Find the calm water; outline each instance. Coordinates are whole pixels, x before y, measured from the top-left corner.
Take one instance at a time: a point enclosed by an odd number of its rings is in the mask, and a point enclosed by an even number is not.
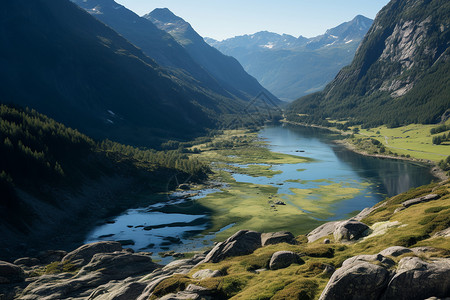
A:
[[[326,184],[339,183],[351,187],[360,187],[361,192],[353,198],[338,202],[330,208],[331,217],[322,221],[346,218],[351,214],[373,205],[388,196],[392,196],[405,191],[411,188],[430,183],[434,178],[430,173],[428,167],[418,164],[399,160],[383,159],[361,156],[333,143],[331,139],[337,139],[321,129],[277,125],[265,127],[258,136],[267,142],[269,147],[272,151],[312,158],[317,161],[310,163],[273,165],[271,169],[283,172],[272,177],[253,177],[241,174],[232,174],[236,181],[278,186],[279,194],[292,195],[290,188],[316,188]],[[138,251],[142,250],[155,252],[171,250],[178,251],[187,251],[198,250],[211,245],[214,233],[206,235],[197,235],[208,227],[208,216],[203,214],[163,213],[167,207],[179,205],[180,200],[174,200],[167,203],[154,205],[139,209],[132,209],[115,218],[112,224],[105,224],[94,228],[87,238],[86,242],[90,242],[102,240],[132,240],[134,245],[126,246]],[[221,191],[215,190],[205,190],[194,198],[203,197],[207,194]],[[286,182],[290,180],[301,180],[301,182]],[[234,224],[230,224],[222,230],[230,228]],[[174,242],[170,237],[180,239]]]

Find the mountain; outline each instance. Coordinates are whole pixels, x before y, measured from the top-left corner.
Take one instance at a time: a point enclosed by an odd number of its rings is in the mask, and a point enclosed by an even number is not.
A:
[[[215,93],[221,96],[231,98],[226,101],[233,102],[233,98],[239,98],[218,83],[216,79],[212,76],[192,58],[182,46],[169,34],[164,31],[159,29],[150,21],[139,16],[130,10],[112,0],[71,0],[84,9],[97,19],[109,26],[133,44],[140,48],[147,56],[155,60],[158,65],[169,68],[173,76],[198,87],[205,90],[210,93]]]
[[[279,98],[286,101],[291,101],[301,96],[321,90],[332,80],[341,68],[350,63],[359,44],[370,27],[372,20],[362,16],[357,16],[351,21],[342,24],[332,29],[327,30],[325,34],[309,39],[301,36],[297,38],[285,34],[281,35],[265,31],[250,35],[239,36],[219,42],[212,39],[205,39],[208,43],[224,53],[237,58],[248,73],[254,76],[267,88]]]
[[[392,126],[414,123],[438,123],[450,108],[450,27],[450,2],[442,0],[422,0],[418,1],[406,0],[393,0],[381,10],[349,66],[342,69],[332,82],[321,92],[301,98],[291,105],[291,119],[299,119],[297,114],[310,115],[303,120],[321,122],[327,118],[350,120],[355,123],[362,123],[366,126],[385,124]]]
[[[253,77],[249,75],[235,58],[222,54],[221,52],[207,44],[201,36],[192,28],[190,24],[174,14],[166,8],[162,9],[156,9],[143,17],[151,21],[160,29],[170,34],[178,43],[182,45],[194,60],[210,74],[228,91],[242,99],[252,99],[263,92],[275,103],[279,103],[279,100],[268,91]]]
[[[136,145],[155,146],[168,139],[185,139],[201,133],[205,127],[214,126],[218,114],[236,111],[243,106],[229,107],[237,103],[229,103],[216,95],[212,95],[191,83],[175,77],[110,28],[97,20],[74,4],[66,0],[57,1],[45,0],[31,1],[19,0],[5,3],[0,14],[0,40],[3,46],[0,50],[1,65],[0,72],[0,102],[5,103],[12,103],[33,108],[69,126],[77,129],[95,138],[108,138]]]

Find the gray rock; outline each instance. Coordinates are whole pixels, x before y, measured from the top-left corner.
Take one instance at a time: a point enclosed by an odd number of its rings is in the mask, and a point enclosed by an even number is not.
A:
[[[450,227],[446,229],[438,232],[433,235],[433,237],[450,237]]]
[[[385,268],[366,262],[362,262],[356,265],[350,264],[339,269],[333,274],[321,295],[319,300],[341,300],[345,299],[360,300],[377,300],[388,284],[389,277],[389,273]]]
[[[417,198],[411,199],[403,202],[402,205],[406,208],[413,205],[426,202],[433,200],[439,199],[440,197],[439,195],[435,194],[431,194]]]
[[[337,225],[341,223],[343,221],[335,221],[333,222],[329,222],[322,225],[318,227],[312,231],[307,235],[308,241],[310,243],[327,236],[333,234],[334,231]]]
[[[204,270],[197,271],[197,272],[192,275],[192,278],[197,279],[201,279],[199,280],[210,278],[218,277],[222,276],[221,272],[217,270],[204,269]]]
[[[439,250],[435,249],[437,248],[427,247],[415,247],[410,249],[415,255],[418,255],[431,252],[438,252]]]
[[[336,270],[334,266],[327,264],[323,264],[324,268],[322,274],[331,275],[333,274]]]
[[[118,251],[122,251],[122,246],[119,242],[109,241],[102,242],[98,242],[84,245],[69,253],[62,259],[62,262],[69,261],[78,266],[83,266],[89,263],[93,256],[98,253],[112,253]]]
[[[137,299],[141,295],[145,288],[146,288],[147,284],[139,282],[131,282],[122,286],[116,283],[112,284],[111,290],[102,290],[94,291],[94,293],[90,295],[89,300],[93,299],[98,300],[124,300]]]
[[[365,224],[355,220],[347,220],[337,225],[333,233],[334,237],[336,241],[347,240],[347,241],[356,240],[364,236],[369,229],[369,227]]]
[[[323,244],[329,244],[332,242],[328,239],[324,239]]]
[[[261,238],[261,242],[262,246],[263,246],[282,243],[294,244],[295,242],[295,237],[292,233],[284,231],[282,232],[266,233],[262,233]]]
[[[61,261],[67,254],[67,252],[62,250],[47,250],[39,253],[37,258],[39,259],[42,264],[46,265],[57,261]]]
[[[384,256],[392,256],[397,257],[403,254],[407,253],[411,253],[414,252],[410,249],[405,247],[397,246],[392,246],[378,253]]]
[[[293,252],[289,251],[278,251],[273,254],[270,260],[269,267],[271,270],[275,270],[284,268],[288,267],[292,264],[295,263],[299,264],[303,264],[304,262],[300,257],[299,255]]]
[[[7,262],[1,261],[0,262],[0,284],[19,283],[24,281],[25,279],[25,275],[23,269],[18,266]]]
[[[395,263],[392,259],[385,257],[380,254],[376,254],[378,255],[358,255],[350,258],[346,260],[342,263],[342,267],[347,267],[354,266],[358,264],[366,262],[373,263],[381,263],[385,268],[389,268],[395,265]]]
[[[39,259],[35,258],[27,257],[23,257],[25,258],[20,258],[14,261],[14,264],[17,265],[21,265],[26,267],[30,267],[38,265],[41,263]]]
[[[261,247],[261,233],[253,231],[245,230],[240,230],[230,237],[224,242],[218,243],[207,255],[204,261],[205,263],[210,262],[216,263],[228,257],[244,255],[250,254],[257,249]]]
[[[186,291],[179,292],[175,294],[169,294],[164,296],[159,299],[162,300],[178,300],[197,299],[203,299],[207,300],[210,299],[214,299],[211,295],[212,291],[203,287],[198,286],[191,284],[184,290]]]
[[[395,276],[390,281],[383,299],[388,300],[400,300],[404,299],[413,300],[420,300],[432,297],[445,297],[450,295],[450,259],[437,259],[429,263],[423,261],[419,258],[415,257],[406,257],[400,260]]]

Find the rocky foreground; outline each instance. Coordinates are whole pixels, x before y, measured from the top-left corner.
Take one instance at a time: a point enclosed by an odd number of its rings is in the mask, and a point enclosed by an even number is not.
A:
[[[0,299],[94,299],[98,300],[115,299],[227,299],[235,296],[240,299],[384,299],[449,299],[450,291],[449,213],[449,182],[384,201],[373,208],[368,208],[352,219],[326,223],[305,236],[294,237],[290,232],[263,233],[247,230],[239,231],[207,252],[197,254],[191,258],[177,260],[165,266],[153,262],[148,252],[135,253],[129,249],[123,249],[120,243],[109,241],[84,245],[69,253],[62,251],[46,251],[34,258],[21,258],[12,263],[0,261]],[[426,233],[422,239],[429,246],[420,246],[418,235],[414,235],[416,228],[412,219],[410,224],[402,224],[399,220],[407,220],[417,213],[416,218],[420,220],[422,209],[425,214],[435,213],[423,227],[435,224],[432,234]],[[410,233],[405,243],[417,246],[407,247],[386,242],[403,230]],[[262,290],[271,291],[266,298],[257,295]],[[384,222],[373,222],[373,218],[380,219],[380,214],[386,217]],[[251,291],[260,282],[267,282],[258,290]],[[275,288],[270,283],[281,279],[281,284]],[[401,236],[397,241],[403,241],[405,237]],[[390,244],[387,248],[379,248]]]

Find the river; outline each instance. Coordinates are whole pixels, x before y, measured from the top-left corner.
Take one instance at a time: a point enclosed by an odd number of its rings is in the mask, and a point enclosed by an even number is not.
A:
[[[277,196],[287,205],[319,222],[341,219],[351,216],[366,207],[372,206],[386,197],[404,192],[411,188],[430,183],[434,178],[431,174],[428,166],[408,161],[369,157],[354,153],[333,142],[337,137],[324,130],[313,128],[283,125],[265,126],[257,136],[266,142],[270,151],[310,158],[314,161],[309,163],[269,165],[271,170],[278,171],[273,177],[260,176],[256,177],[237,173],[232,174],[236,182],[251,183],[256,185],[277,187]],[[96,226],[89,234],[85,242],[92,242],[102,240],[120,240],[136,251],[150,251],[155,253],[171,250],[178,252],[196,251],[212,245],[216,232],[205,233],[211,223],[210,217],[205,211],[184,213],[182,209],[175,213],[167,213],[167,207],[177,208],[181,200],[175,198],[171,201],[142,208],[128,210],[107,223]],[[221,189],[208,189],[189,199],[191,201],[205,199],[204,197],[220,197]],[[331,201],[330,193],[339,190],[352,192],[340,194],[341,198]],[[220,231],[232,232],[234,223],[225,224]],[[293,201],[304,191],[310,191],[300,202]],[[261,228],[265,231],[270,231],[270,224],[268,228]],[[164,258],[163,263],[171,259]]]

